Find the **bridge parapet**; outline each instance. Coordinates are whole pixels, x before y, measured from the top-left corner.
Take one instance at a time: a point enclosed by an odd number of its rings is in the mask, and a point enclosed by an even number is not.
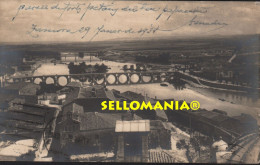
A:
[[[30,82],[38,84],[38,83],[43,82],[48,83],[48,84],[52,83],[59,86],[64,86],[73,81],[77,81],[83,82],[90,85],[120,85],[139,84],[160,83],[174,78],[174,76],[175,72],[159,71],[161,72],[135,72],[103,73],[92,73],[78,74],[56,75],[50,75],[32,76],[16,77],[12,77],[14,83],[19,82]]]

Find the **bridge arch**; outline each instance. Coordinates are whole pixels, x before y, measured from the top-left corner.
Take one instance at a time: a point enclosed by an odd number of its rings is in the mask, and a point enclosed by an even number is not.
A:
[[[116,84],[117,80],[117,78],[115,74],[107,74],[106,78],[106,82],[111,85],[112,85]]]
[[[61,86],[66,86],[69,82],[68,77],[63,76],[59,76],[58,78],[57,76],[57,84]]]
[[[130,75],[130,82],[135,84],[141,81],[141,75],[137,73],[133,73],[131,74]]]
[[[152,76],[151,74],[146,73],[142,73],[141,76],[142,82],[145,83],[150,83],[151,82],[153,77]]]
[[[104,74],[102,75],[98,75],[94,76],[93,80],[94,78],[94,84],[100,85],[104,85],[106,81],[106,75]]]
[[[39,77],[34,77],[33,79],[32,77],[32,82],[36,84],[41,84],[39,83],[43,82],[43,78]]]
[[[166,75],[167,77],[166,73],[161,73],[160,76],[160,80],[164,82],[166,79]]]
[[[152,82],[155,83],[159,83],[160,81],[160,74],[156,73],[152,75]]]
[[[128,84],[129,80],[129,77],[127,73],[122,73],[124,74],[119,74],[118,77],[118,83],[121,84]]]
[[[85,79],[84,83],[89,85],[94,83],[94,79],[93,75],[89,75],[91,76],[86,76],[86,81]]]
[[[158,83],[163,82],[174,79],[180,77],[179,73],[173,72],[165,72],[162,71],[158,72],[131,72],[109,73],[89,73],[81,74],[59,75],[51,75],[33,76],[17,77],[13,77],[13,82],[29,81],[38,84],[41,82],[46,82],[46,84],[50,84],[54,83],[56,85],[60,86],[64,86],[68,84],[69,82],[74,81],[78,81],[86,83],[93,85],[95,84],[100,85],[104,84],[109,85],[116,85],[137,84]]]
[[[48,84],[55,84],[55,78],[53,77],[46,77],[45,79],[45,83]]]

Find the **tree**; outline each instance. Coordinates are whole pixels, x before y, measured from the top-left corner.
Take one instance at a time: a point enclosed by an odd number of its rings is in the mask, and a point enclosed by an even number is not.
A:
[[[97,72],[100,73],[105,73],[107,71],[108,67],[102,63],[99,67]]]
[[[123,67],[123,70],[127,70],[128,68],[127,64],[126,66],[125,64]]]
[[[137,65],[136,67],[136,71],[141,71],[141,69],[140,65]]]
[[[85,73],[86,65],[86,64],[87,63],[84,62],[80,63],[79,67],[78,65],[79,69],[79,73]]]
[[[74,73],[74,63],[72,62],[70,62],[68,66],[69,69],[69,73],[72,74]]]
[[[84,58],[84,52],[79,52],[78,56],[81,58]]]

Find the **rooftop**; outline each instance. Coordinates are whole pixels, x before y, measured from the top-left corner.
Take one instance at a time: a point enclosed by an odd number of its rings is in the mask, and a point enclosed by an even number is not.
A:
[[[121,120],[122,116],[122,114],[116,114],[104,113],[92,112],[88,112],[81,115],[80,116],[80,130],[83,131],[87,131],[101,129],[114,129],[116,125],[116,121],[119,120]]]
[[[201,118],[205,118],[210,120],[214,122],[215,123],[220,123],[231,117],[229,117],[225,115],[215,112],[204,110],[201,109],[201,110],[193,112],[193,113],[198,115],[195,115]]]
[[[150,130],[150,120],[138,120],[126,121],[118,120],[117,122],[116,120],[116,125],[115,132],[149,132]]]
[[[111,100],[116,100],[116,99],[112,91],[106,89],[102,86],[90,86],[92,87],[81,88],[77,88],[73,90],[73,91],[68,94],[67,95],[66,101],[65,101],[64,105],[68,104],[72,102],[76,99],[81,99],[98,98],[107,98]]]
[[[28,82],[18,82],[20,83],[15,83],[8,85],[10,86],[5,87],[5,89],[12,90],[19,90],[25,87],[32,88],[40,88],[40,86],[36,84]]]
[[[145,101],[145,97],[141,94],[136,93],[131,91],[127,91],[119,94],[118,95],[129,100],[133,100],[138,101],[140,102]]]

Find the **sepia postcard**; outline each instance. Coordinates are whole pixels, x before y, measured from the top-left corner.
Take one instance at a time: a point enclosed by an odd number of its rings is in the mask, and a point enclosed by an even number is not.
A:
[[[260,164],[260,82],[260,3],[251,1],[122,1],[64,0],[0,0],[0,162],[3,161],[50,162],[113,162],[172,163],[203,163]]]

